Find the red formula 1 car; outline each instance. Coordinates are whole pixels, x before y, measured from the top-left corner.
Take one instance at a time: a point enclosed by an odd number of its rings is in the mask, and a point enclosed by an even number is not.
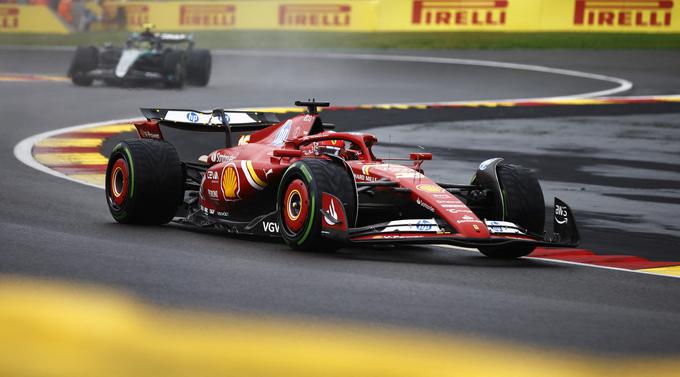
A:
[[[448,244],[479,249],[486,256],[512,258],[527,255],[536,247],[572,247],[578,244],[579,236],[572,212],[566,204],[555,197],[553,234],[544,233],[545,206],[542,191],[536,179],[527,168],[503,163],[501,158],[488,159],[480,165],[470,184],[452,184],[436,183],[423,174],[422,164],[433,157],[428,153],[412,153],[409,159],[380,159],[371,152],[377,140],[372,134],[330,131],[331,126],[323,123],[316,109],[329,103],[299,102],[295,105],[308,107],[306,112],[280,123],[272,113],[216,110],[208,113],[190,110],[142,109],[147,121],[134,124],[141,139],[123,141],[116,145],[110,157],[106,175],[106,193],[109,209],[115,220],[122,223],[164,224],[173,220],[198,226],[221,228],[231,233],[281,237],[292,248],[305,250],[334,248],[354,244]],[[181,162],[175,148],[163,138],[160,126],[226,133],[226,147],[203,156],[196,162]],[[231,146],[232,132],[245,132],[236,146]],[[395,164],[393,160],[410,161],[410,166]]]

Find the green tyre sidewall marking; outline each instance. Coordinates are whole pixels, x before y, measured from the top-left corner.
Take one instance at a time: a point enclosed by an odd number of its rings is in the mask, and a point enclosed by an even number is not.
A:
[[[299,245],[303,244],[309,236],[313,225],[316,219],[315,204],[316,192],[316,188],[312,180],[312,177],[307,168],[305,164],[301,164],[300,169],[303,173],[307,179],[309,183],[311,202],[309,211],[310,217],[307,226],[303,235],[297,243]]]
[[[130,198],[134,198],[134,187],[135,189],[134,178],[135,174],[134,173],[134,166],[132,158],[128,148],[124,148],[124,151],[127,157],[129,162],[130,174]]]

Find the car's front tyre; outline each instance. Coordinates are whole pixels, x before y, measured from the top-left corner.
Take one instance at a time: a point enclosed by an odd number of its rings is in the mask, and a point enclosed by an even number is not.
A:
[[[326,160],[306,159],[294,163],[287,169],[282,178],[279,186],[277,198],[277,216],[280,233],[285,242],[293,249],[308,251],[330,251],[339,248],[340,244],[322,236],[322,196],[325,192],[338,198],[342,203],[347,219],[354,219],[357,211],[357,201],[356,190],[353,178],[341,164]]]
[[[97,68],[99,61],[99,50],[94,46],[78,46],[76,50],[68,73],[73,83],[78,86],[91,86],[93,82],[92,78],[88,76],[89,72]]]
[[[499,164],[496,171],[501,190],[502,206],[502,213],[496,218],[488,219],[507,221],[519,225],[535,235],[542,236],[544,231],[545,213],[544,197],[538,180],[530,170],[522,166],[510,164]],[[487,256],[495,258],[515,258],[528,255],[534,250],[535,246],[518,244],[513,246],[480,248],[480,252]]]
[[[163,82],[166,87],[171,88],[179,89],[183,88],[186,80],[186,54],[182,51],[178,51],[170,50],[165,54],[163,62],[163,70],[164,80]]]

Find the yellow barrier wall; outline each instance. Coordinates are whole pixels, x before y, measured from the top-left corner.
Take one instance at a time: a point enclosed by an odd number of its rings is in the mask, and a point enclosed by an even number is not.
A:
[[[380,3],[379,21],[376,30],[387,31],[518,31],[534,32],[540,31],[553,32],[559,31],[620,32],[680,32],[680,0],[387,0]]]
[[[124,7],[127,15],[127,29],[139,30],[144,23],[153,23],[162,31],[217,30],[282,30],[411,32],[452,31],[500,31],[523,32],[559,31],[680,33],[680,0],[265,0],[259,1],[236,0],[232,1],[142,1],[107,2],[105,17],[110,25],[115,25],[114,19],[117,7]],[[65,29],[45,7],[6,5],[0,7],[0,32],[42,32],[65,33]]]
[[[11,4],[4,4],[0,6],[0,33],[42,33],[65,34],[70,32],[54,13],[46,6],[21,5]]]
[[[129,30],[139,30],[144,23],[154,23],[159,30],[215,30],[220,29],[263,30],[306,30],[329,31],[372,31],[377,29],[377,18],[379,1],[349,0],[334,2],[323,0],[314,2],[294,1],[242,1],[220,2],[141,2],[122,4],[126,10]]]

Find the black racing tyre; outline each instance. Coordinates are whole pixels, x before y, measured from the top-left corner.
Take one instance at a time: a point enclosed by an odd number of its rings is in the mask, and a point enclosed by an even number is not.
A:
[[[278,189],[277,200],[277,217],[280,233],[287,245],[296,250],[311,251],[333,251],[340,247],[339,243],[323,237],[321,233],[323,216],[321,211],[322,193],[326,192],[338,198],[343,204],[344,210],[351,227],[356,216],[357,206],[357,195],[353,178],[343,166],[335,162],[326,160],[306,159],[294,163],[287,169],[282,178]]]
[[[199,49],[195,50],[187,50],[187,80],[189,84],[200,86],[207,86],[210,81],[212,60],[210,51],[206,49]]]
[[[539,182],[530,170],[519,165],[505,164],[500,164],[497,168],[498,177],[502,192],[503,204],[504,211],[502,220],[514,223],[537,235],[543,235],[545,219],[545,208],[544,197]],[[481,248],[480,252],[487,256],[497,258],[516,258],[530,254],[535,247],[531,245],[516,245],[509,247],[487,248]]]
[[[186,54],[182,51],[168,50],[164,56],[163,67],[164,83],[167,88],[181,88],[184,86],[186,78]]]
[[[107,203],[112,216],[117,222],[127,224],[144,224],[155,225],[168,223],[174,216],[183,199],[184,193],[184,177],[183,168],[176,149],[168,142],[140,139],[121,141],[114,147],[107,166],[105,187]]]
[[[78,86],[88,86],[92,85],[93,80],[91,77],[87,77],[87,73],[97,68],[99,61],[99,50],[94,46],[78,46],[75,53],[69,69],[69,75],[73,83]]]

